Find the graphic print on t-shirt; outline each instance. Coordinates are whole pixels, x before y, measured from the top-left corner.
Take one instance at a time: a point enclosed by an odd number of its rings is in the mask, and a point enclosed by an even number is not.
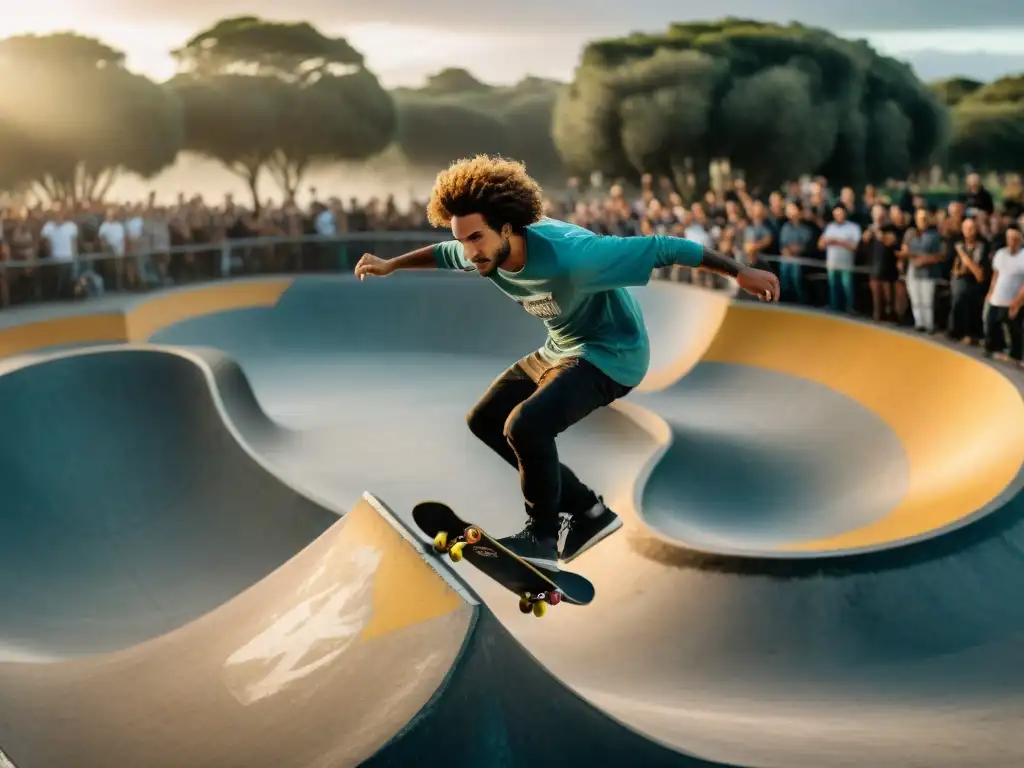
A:
[[[518,303],[530,314],[541,319],[552,319],[558,317],[563,311],[551,293],[547,293],[529,297],[518,299]]]

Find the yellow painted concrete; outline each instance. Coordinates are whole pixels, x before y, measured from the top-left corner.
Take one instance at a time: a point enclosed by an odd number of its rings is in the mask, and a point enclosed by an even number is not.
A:
[[[293,279],[281,279],[236,283],[213,284],[190,290],[180,290],[156,295],[151,299],[142,301],[132,308],[126,319],[127,337],[129,341],[141,342],[147,340],[155,333],[174,324],[200,316],[227,311],[258,307],[273,307],[292,283]]]
[[[1024,402],[1018,389],[993,368],[953,350],[901,333],[827,316],[756,308],[733,304],[703,360],[756,366],[817,382],[850,397],[879,416],[902,442],[909,464],[909,486],[905,498],[890,514],[872,524],[826,539],[798,542],[785,550],[836,550],[877,546],[940,529],[981,509],[1013,482],[1024,463]],[[842,434],[837,432],[834,439],[842,443]]]
[[[361,639],[370,640],[421,622],[436,618],[466,607],[464,599],[421,558],[413,545],[400,535],[364,498],[345,516],[343,533],[347,547],[356,548],[364,547],[376,550],[382,555],[374,578],[372,608],[372,617],[360,634]]]
[[[49,347],[95,343],[144,342],[161,329],[192,318],[220,312],[255,307],[273,307],[292,283],[292,278],[238,283],[212,284],[139,298],[138,302],[124,311],[74,315],[49,319],[0,329],[0,358],[27,353]]]
[[[56,318],[0,329],[0,357],[5,357],[22,354],[46,347],[65,345],[95,343],[112,343],[125,341],[125,324],[123,315],[119,313],[85,315]]]

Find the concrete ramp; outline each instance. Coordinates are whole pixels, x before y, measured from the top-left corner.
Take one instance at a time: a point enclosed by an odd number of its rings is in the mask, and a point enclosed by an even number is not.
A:
[[[196,354],[122,348],[68,353],[0,375],[0,456],[5,490],[0,525],[0,581],[19,588],[6,590],[0,615],[0,659],[47,660],[122,649],[182,625],[217,606],[288,561],[337,521],[338,515],[313,502],[273,475],[238,437],[240,427],[259,437],[275,432],[253,400],[237,370],[214,352],[208,355],[215,365],[206,366]],[[231,414],[227,415],[219,392],[229,395]],[[223,390],[212,379],[219,373]]]
[[[515,598],[465,565],[451,567],[425,556],[408,520],[413,503],[441,497],[500,536],[522,525],[518,474],[465,429],[465,412],[501,369],[542,342],[543,328],[485,282],[468,275],[405,275],[378,281],[314,278],[166,292],[157,311],[140,304],[119,311],[128,345],[33,357],[23,342],[0,382],[0,400],[12,429],[0,465],[19,505],[6,520],[4,582],[27,585],[8,592],[0,625],[0,745],[18,766],[102,765],[114,752],[139,765],[553,765],[574,757],[592,764],[687,765],[697,759],[768,768],[1012,766],[1022,763],[1024,591],[1024,408],[1020,379],[946,345],[822,314],[728,300],[687,286],[655,284],[636,291],[651,326],[652,370],[642,388],[559,436],[559,455],[622,513],[626,529],[572,564],[598,587],[589,607],[560,606],[541,621],[518,613]],[[455,727],[478,738],[461,751],[437,752]],[[389,507],[363,492],[379,488]]]
[[[996,511],[1019,492],[1024,453],[1024,404],[1015,381],[962,352],[900,332],[820,313],[740,301],[686,285],[654,283],[634,291],[648,320],[652,351],[651,371],[627,401],[665,422],[667,438],[639,492],[638,508],[646,524],[672,542],[712,555],[792,558],[844,557],[935,537]],[[501,369],[543,343],[543,327],[484,281],[465,275],[411,274],[362,283],[345,278],[301,279],[282,294],[275,306],[194,318],[159,330],[151,341],[173,345],[216,347],[239,363],[271,418],[298,430],[312,453],[318,437],[352,430],[370,436],[364,458],[353,452],[325,492],[355,497],[367,476],[384,479],[399,510],[425,496],[443,496],[454,504],[480,504],[471,488],[447,481],[446,454],[457,450],[461,461],[475,460],[479,447],[463,426],[466,411]],[[412,440],[435,441],[433,456],[410,450],[418,465],[395,475],[382,471],[377,458]],[[499,460],[484,452],[473,468],[514,498],[517,485]],[[303,467],[287,467],[289,476],[303,476]],[[494,511],[494,525],[510,513]]]
[[[54,664],[0,664],[0,742],[17,768],[89,768],[116,764],[176,768],[185,765],[317,766],[358,764],[380,750],[422,710],[450,673],[474,624],[476,605],[416,554],[414,549],[367,501],[266,577],[207,614],[174,631],[122,651]]]
[[[710,765],[662,747],[608,718],[562,685],[518,645],[460,581],[433,560],[379,501],[369,496],[291,560],[221,606],[181,628],[123,651],[49,664],[0,663],[0,743],[17,768],[104,768],[112,764],[175,768],[185,765],[308,766],[405,766],[431,758],[455,766],[504,765],[562,766],[567,752],[592,765],[606,759],[655,766]]]

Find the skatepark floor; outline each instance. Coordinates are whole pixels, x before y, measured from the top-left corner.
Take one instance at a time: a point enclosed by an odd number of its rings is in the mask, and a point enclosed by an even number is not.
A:
[[[17,768],[108,765],[111,749],[147,765],[400,765],[429,758],[430,743],[464,720],[481,734],[480,750],[443,760],[464,765],[563,764],[536,742],[539,718],[555,722],[551,739],[588,761],[618,758],[646,765],[720,764],[773,767],[1019,765],[1024,759],[1024,602],[1024,528],[1021,524],[1024,445],[1023,375],[955,346],[820,313],[737,303],[691,286],[657,283],[637,290],[652,334],[652,373],[626,401],[596,412],[558,438],[560,457],[624,516],[625,528],[568,567],[593,581],[598,595],[589,607],[556,606],[541,621],[519,613],[515,597],[464,564],[453,566],[424,555],[410,518],[413,504],[436,497],[500,537],[523,523],[517,473],[468,433],[464,415],[494,377],[543,342],[543,327],[486,283],[463,275],[402,276],[378,281],[310,277],[284,282],[275,300],[218,311],[172,312],[174,320],[126,343],[74,343],[10,359],[0,380],[1,450],[8,504],[0,521],[0,563],[8,589],[0,617],[0,746]]]

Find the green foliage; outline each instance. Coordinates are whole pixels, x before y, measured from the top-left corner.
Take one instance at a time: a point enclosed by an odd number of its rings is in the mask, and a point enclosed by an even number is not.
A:
[[[283,23],[248,15],[226,18],[197,33],[174,52],[180,73],[162,87],[126,70],[124,54],[96,39],[68,33],[0,39],[0,65],[9,109],[0,116],[0,185],[6,188],[37,186],[56,198],[100,197],[122,171],[152,176],[171,164],[182,148],[216,160],[246,180],[259,207],[259,180],[268,173],[287,197],[294,195],[307,171],[319,164],[367,159],[392,147],[415,169],[435,170],[461,157],[487,151],[521,159],[541,181],[560,181],[567,174],[595,171],[635,179],[645,172],[675,177],[679,187],[692,171],[700,178],[712,160],[728,157],[755,185],[772,186],[799,173],[823,173],[835,184],[858,184],[904,177],[938,162],[990,170],[1022,170],[1024,154],[1024,73],[986,84],[960,77],[923,85],[905,63],[877,54],[869,45],[798,24],[779,25],[738,18],[674,24],[661,34],[638,33],[588,44],[571,84],[530,77],[508,87],[485,84],[464,69],[447,68],[431,76],[422,88],[386,91],[347,39],[326,35],[308,22]]]
[[[1024,74],[1003,77],[983,86],[974,91],[970,96],[970,102],[975,103],[998,104],[1014,102],[1024,102]]]
[[[363,66],[363,56],[344,39],[325,36],[308,23],[279,23],[248,16],[226,19],[197,34],[175,53],[181,73],[167,86],[179,96],[186,114],[186,147],[218,161],[245,179],[252,193],[254,206],[259,207],[258,183],[264,169],[269,172],[287,198],[293,197],[305,173],[316,163],[366,158],[383,150],[393,139],[397,121],[393,100],[374,75]]]
[[[397,142],[403,156],[414,167],[444,167],[456,159],[479,153],[503,154],[523,161],[539,178],[560,179],[563,172],[561,158],[551,134],[552,113],[558,94],[563,86],[555,82],[538,78],[527,78],[512,86],[492,86],[481,82],[463,69],[446,69],[431,77],[422,89],[399,88],[392,92],[399,113]]]
[[[392,98],[378,83],[374,75],[363,68],[351,74],[325,76],[305,87],[279,86],[274,104],[276,112],[275,147],[266,168],[289,200],[293,198],[307,170],[318,163],[363,159],[383,151],[391,142],[396,129],[397,116]]]
[[[0,41],[0,71],[4,76],[7,109],[0,127],[0,164],[3,168],[2,184],[8,188],[36,186],[53,199],[102,199],[119,174],[127,170],[149,178],[173,163],[181,145],[182,136],[179,103],[158,85],[123,68],[123,54],[94,39],[68,34],[48,36],[20,36]]]
[[[954,77],[930,83],[930,87],[940,100],[948,107],[955,107],[958,103],[984,86],[982,82],[962,77]]]
[[[19,35],[0,40],[0,60],[7,62],[17,62],[34,65],[47,65],[71,68],[76,67],[93,68],[107,66],[124,66],[125,54],[94,38],[82,36],[72,33],[58,33],[50,35]]]
[[[277,137],[280,121],[278,80],[269,76],[226,74],[203,76],[179,75],[167,83],[168,90],[174,94],[182,106],[184,121],[185,148],[221,163],[246,181],[257,203],[259,198],[255,195],[261,171],[277,147]]]
[[[456,95],[470,91],[485,92],[489,90],[489,86],[480,81],[465,69],[457,68],[447,68],[427,78],[427,82],[421,92],[439,96],[444,95]]]
[[[267,21],[253,16],[239,16],[222,20],[192,37],[183,47],[172,51],[181,72],[202,74],[249,73],[273,75],[283,79],[305,79],[328,71],[338,73],[339,68],[363,68],[365,58],[344,39],[327,37],[307,22],[289,23]]]
[[[555,109],[554,136],[571,171],[600,170],[635,178],[648,172],[677,177],[683,165],[699,168],[713,158],[727,157],[757,183],[771,186],[799,172],[826,173],[834,182],[858,184],[905,176],[942,156],[949,132],[947,111],[933,92],[919,82],[908,66],[874,52],[865,42],[845,40],[827,32],[797,24],[781,25],[731,18],[717,22],[673,25],[662,35],[631,35],[622,39],[597,41],[587,47],[571,87],[564,91]]]
[[[952,140],[949,155],[949,162],[956,168],[970,167],[981,172],[1024,171],[1024,75],[1013,75],[975,88],[958,100],[953,112]]]
[[[984,103],[968,99],[960,103],[954,112],[953,135],[950,157],[951,165],[958,168],[969,167],[982,172],[1024,172],[1024,102]]]

